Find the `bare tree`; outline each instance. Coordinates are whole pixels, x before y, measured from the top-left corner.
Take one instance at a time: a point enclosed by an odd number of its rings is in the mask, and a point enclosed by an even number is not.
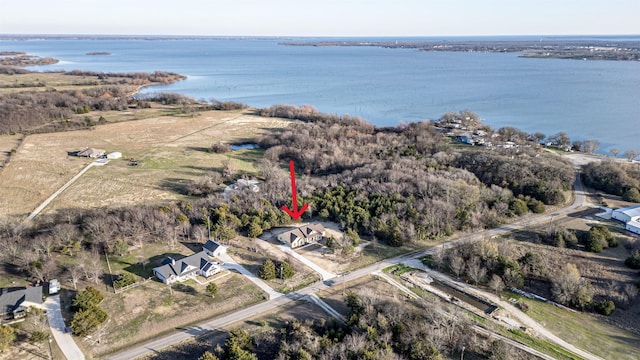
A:
[[[640,151],[630,149],[628,150],[627,150],[623,153],[625,157],[626,157],[628,161],[632,161],[633,159],[639,155],[640,155]]]
[[[610,148],[609,151],[616,159],[617,157],[620,152],[617,148]]]
[[[465,267],[465,263],[464,259],[460,253],[459,251],[455,250],[449,254],[449,266],[452,271],[456,274],[456,277],[459,277],[462,272],[463,272]]]
[[[552,286],[552,292],[554,299],[562,303],[576,306],[582,308],[590,303],[592,298],[592,291],[588,282],[583,280],[576,266],[571,263],[567,263],[560,271],[558,275],[553,279]]]
[[[496,274],[494,274],[491,279],[489,283],[490,288],[495,291],[496,295],[498,291],[504,289],[505,285],[501,277]]]
[[[33,244],[35,251],[44,254],[48,259],[51,255],[51,252],[53,248],[55,241],[53,237],[48,235],[43,234],[36,236],[33,240]]]
[[[634,284],[629,284],[629,283],[624,286],[624,291],[627,296],[627,302],[632,303],[638,294],[639,292],[638,286]]]
[[[68,274],[69,273],[70,277],[70,281],[71,281],[75,291],[76,289],[77,291],[77,284],[83,272],[82,266],[78,265],[73,265],[67,269]]]
[[[485,279],[487,272],[486,268],[482,266],[481,261],[480,263],[479,257],[472,257],[467,266],[467,273],[471,279],[475,282],[475,285],[477,285]]]

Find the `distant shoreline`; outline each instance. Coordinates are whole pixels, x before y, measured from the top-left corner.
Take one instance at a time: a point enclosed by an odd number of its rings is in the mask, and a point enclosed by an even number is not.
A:
[[[585,40],[547,40],[543,41],[521,40],[504,40],[430,41],[416,40],[362,41],[350,40],[348,41],[315,41],[283,42],[279,45],[292,46],[337,47],[376,47],[398,49],[413,49],[426,52],[474,52],[497,53],[520,53],[520,57],[533,58],[622,61],[640,61],[640,41],[607,41]]]

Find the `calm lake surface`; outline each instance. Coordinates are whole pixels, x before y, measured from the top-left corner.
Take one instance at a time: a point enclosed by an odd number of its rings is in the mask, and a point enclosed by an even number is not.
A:
[[[478,113],[485,123],[495,127],[514,126],[528,132],[541,131],[548,135],[564,130],[574,139],[597,139],[602,143],[599,152],[606,153],[609,148],[640,150],[640,62],[594,61],[519,58],[517,54],[481,53],[446,53],[424,52],[408,49],[388,49],[369,47],[303,47],[278,45],[279,39],[222,39],[218,40],[52,40],[0,41],[0,51],[14,50],[58,58],[61,63],[35,68],[41,70],[75,69],[119,72],[164,70],[188,75],[188,80],[166,86],[147,88],[143,92],[169,91],[181,93],[199,99],[233,100],[257,107],[266,107],[276,104],[313,105],[321,112],[358,115],[376,125],[395,125],[400,121],[413,121],[438,118],[445,112],[467,109]],[[106,51],[112,54],[107,56],[87,56],[91,51]]]

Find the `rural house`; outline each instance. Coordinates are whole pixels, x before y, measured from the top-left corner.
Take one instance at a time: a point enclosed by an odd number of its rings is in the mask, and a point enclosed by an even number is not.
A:
[[[279,241],[289,245],[292,248],[296,248],[308,244],[315,243],[319,241],[324,237],[325,233],[324,227],[320,224],[310,224],[308,225],[302,226],[292,230],[288,231],[282,233],[277,237]]]
[[[203,246],[203,251],[208,255],[212,257],[218,257],[222,254],[226,253],[226,249],[227,247],[220,244],[212,240],[208,240]]]
[[[103,156],[106,154],[105,150],[87,147],[82,149],[75,154],[80,157],[99,158]]]
[[[43,302],[43,289],[41,285],[37,287],[21,288],[4,288],[0,290],[0,316],[5,317],[10,314],[13,319],[24,317],[29,306],[40,306]]]
[[[165,260],[162,265],[153,269],[154,275],[161,281],[166,284],[170,284],[176,282],[180,282],[194,278],[198,275],[200,275],[206,278],[220,272],[222,268],[220,263],[210,261],[208,255],[203,251],[197,253],[179,260],[176,260],[170,257]]]

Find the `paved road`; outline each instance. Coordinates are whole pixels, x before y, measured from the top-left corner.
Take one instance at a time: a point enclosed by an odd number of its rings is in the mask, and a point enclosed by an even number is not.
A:
[[[387,259],[366,267],[345,274],[326,282],[317,282],[298,291],[283,295],[279,293],[270,300],[233,313],[217,319],[203,323],[157,339],[150,342],[113,355],[107,359],[120,360],[129,360],[155,352],[193,337],[235,322],[241,321],[290,302],[318,292],[328,288],[328,284],[337,285],[354,280],[381,270],[389,266],[414,260],[429,254],[433,254],[436,249],[430,248],[416,251],[393,258]],[[552,221],[556,217],[568,214],[585,205],[586,198],[578,175],[574,187],[574,201],[568,206],[551,214],[532,216],[511,224],[494,229],[477,232],[473,234],[460,234],[454,237],[448,244],[454,244],[464,241],[475,241],[503,234],[529,226]],[[574,352],[587,355],[586,358],[595,360],[599,358],[576,348],[556,337],[549,337],[550,340],[561,340],[557,343],[561,346],[568,345]],[[236,262],[229,257],[223,261]],[[251,279],[256,277],[250,273],[246,275]],[[238,265],[240,269],[247,270]]]
[[[49,296],[44,303],[46,309],[49,325],[56,342],[63,353],[68,360],[84,360],[85,358],[82,352],[74,341],[72,336],[65,332],[65,324],[61,312],[59,295]]]

